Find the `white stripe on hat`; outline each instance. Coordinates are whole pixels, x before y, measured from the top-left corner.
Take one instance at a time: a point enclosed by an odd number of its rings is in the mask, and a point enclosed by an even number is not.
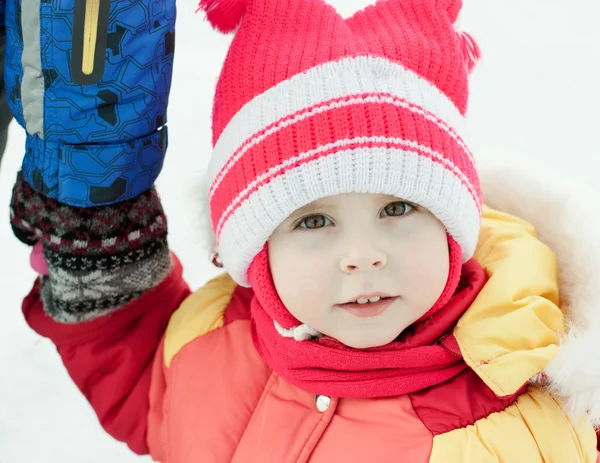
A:
[[[224,129],[216,143],[207,174],[209,185],[215,184],[216,179],[224,177],[220,173],[240,147],[260,131],[303,110],[340,98],[372,93],[389,95],[421,108],[426,113],[433,115],[443,122],[445,129],[453,131],[457,137],[466,142],[464,119],[452,101],[436,87],[415,73],[398,64],[381,57],[360,56],[343,59],[319,65],[280,83],[252,99],[237,112]],[[211,192],[216,188],[212,185]]]
[[[216,225],[215,232],[218,241],[223,226],[230,216],[252,193],[260,184],[267,182],[280,175],[290,166],[300,161],[308,161],[322,153],[337,149],[346,151],[348,146],[360,144],[352,149],[364,149],[359,145],[374,143],[390,145],[397,149],[401,147],[414,152],[424,152],[443,165],[461,180],[473,198],[479,211],[481,207],[481,202],[477,192],[466,175],[449,159],[428,147],[409,140],[405,140],[397,138],[375,136],[373,137],[359,137],[352,139],[346,139],[323,145],[315,149],[302,153],[287,160],[281,164],[274,166],[251,182],[241,191],[222,213]],[[326,175],[322,172],[319,176]]]
[[[456,141],[461,148],[467,155],[474,167],[476,165],[475,159],[462,139],[457,133],[442,120],[438,117],[425,111],[419,107],[399,99],[388,94],[379,95],[357,96],[349,97],[348,99],[329,101],[317,106],[309,107],[293,116],[285,118],[272,125],[268,130],[255,134],[240,147],[228,160],[215,179],[211,183],[209,191],[209,201],[211,200],[217,188],[238,160],[243,157],[246,152],[267,138],[273,135],[284,128],[308,118],[314,115],[335,109],[358,104],[373,103],[387,104],[404,108],[412,112],[420,115],[424,118],[434,123]]]
[[[393,195],[418,204],[428,209],[441,221],[448,231],[461,246],[465,262],[471,257],[477,244],[480,220],[479,208],[468,187],[450,170],[440,163],[407,149],[362,147],[342,151],[312,160],[287,171],[259,188],[241,203],[224,224],[219,239],[219,248],[222,261],[234,280],[248,287],[247,270],[252,261],[268,240],[273,231],[295,210],[315,200],[333,195],[351,192],[367,192]],[[344,176],[334,175],[339,171],[344,172]],[[287,191],[294,191],[293,195],[284,194]],[[314,178],[320,178],[322,182],[315,182]]]

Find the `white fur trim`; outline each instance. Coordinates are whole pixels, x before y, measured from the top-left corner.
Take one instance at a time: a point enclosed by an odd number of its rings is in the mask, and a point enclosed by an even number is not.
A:
[[[600,426],[600,293],[600,221],[597,214],[600,196],[597,192],[568,177],[572,175],[566,172],[544,170],[539,164],[527,165],[522,160],[520,165],[496,167],[492,165],[480,169],[485,203],[494,208],[527,220],[536,228],[539,238],[555,252],[558,260],[561,303],[567,319],[567,332],[562,341],[558,354],[545,369],[550,390],[557,396],[564,398],[569,411],[577,418],[588,410],[590,420],[595,426]]]

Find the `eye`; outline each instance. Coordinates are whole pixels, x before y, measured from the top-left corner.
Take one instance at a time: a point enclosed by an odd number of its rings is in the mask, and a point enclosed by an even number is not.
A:
[[[311,230],[322,228],[326,226],[331,223],[330,219],[329,219],[323,215],[313,215],[305,218],[300,222],[298,224],[296,228],[302,228],[306,229]]]
[[[406,215],[415,209],[415,207],[407,203],[401,201],[397,201],[386,205],[382,211],[382,216],[398,217]]]

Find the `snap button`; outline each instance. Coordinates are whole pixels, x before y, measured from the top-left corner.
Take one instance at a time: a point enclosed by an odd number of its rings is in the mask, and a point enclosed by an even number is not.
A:
[[[327,411],[331,403],[331,398],[327,396],[323,395],[317,395],[315,399],[316,407],[318,411],[323,413],[323,412]]]

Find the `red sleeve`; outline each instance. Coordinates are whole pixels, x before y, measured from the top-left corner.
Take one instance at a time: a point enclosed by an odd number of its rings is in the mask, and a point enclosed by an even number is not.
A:
[[[181,263],[174,256],[174,267],[171,273],[160,285],[110,315],[88,322],[76,324],[64,324],[56,322],[45,314],[39,294],[38,282],[23,302],[23,312],[30,327],[39,334],[53,341],[71,377],[92,406],[105,430],[115,438],[126,443],[137,454],[148,454],[146,439],[151,373],[154,356],[171,315],[191,292],[183,279]]]

